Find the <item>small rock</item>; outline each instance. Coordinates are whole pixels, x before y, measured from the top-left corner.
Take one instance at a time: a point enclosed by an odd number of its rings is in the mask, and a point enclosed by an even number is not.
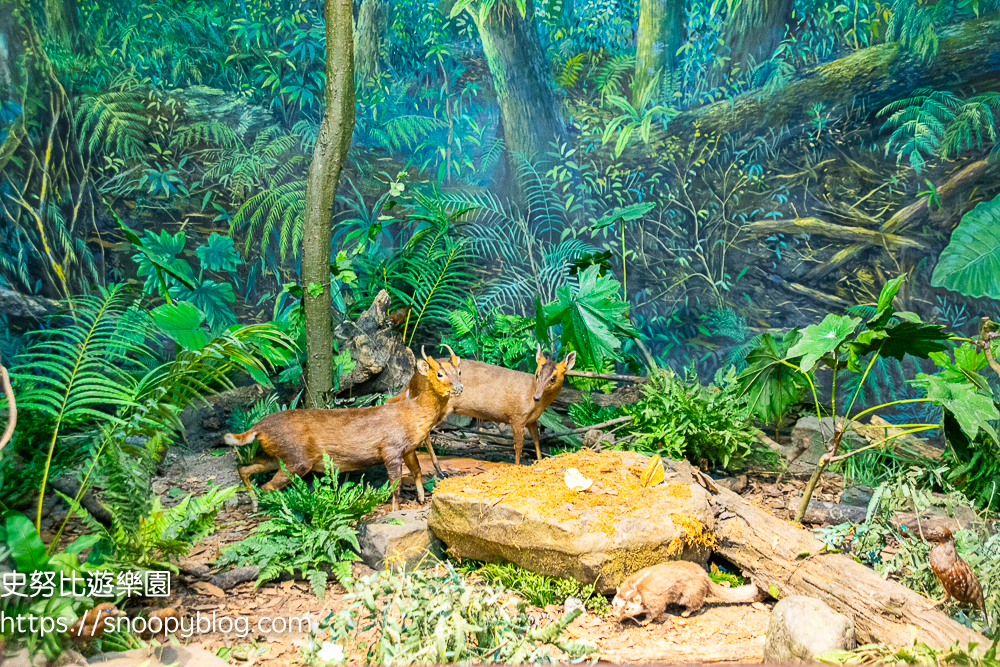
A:
[[[848,617],[836,612],[821,600],[804,596],[792,596],[782,599],[774,606],[766,634],[767,638],[764,650],[763,662],[784,664],[815,662],[815,656],[831,650],[852,650],[855,646],[855,634],[852,622]]]
[[[793,442],[789,456],[789,471],[794,475],[810,474],[820,459],[827,451],[827,447],[833,436],[833,420],[829,417],[823,418],[822,423],[816,416],[809,416],[799,419],[792,431],[792,438]],[[843,450],[851,450],[858,449],[869,443],[855,431],[849,430],[843,437],[841,441]]]
[[[228,509],[232,509],[238,507],[241,502],[241,498],[237,495],[225,499],[224,503],[224,507]]]
[[[444,547],[429,529],[427,524],[428,510],[403,510],[386,514],[372,522],[363,524],[359,527],[358,536],[362,559],[370,567],[377,571],[384,570],[388,562],[396,569],[401,568],[406,571],[433,564],[443,557]],[[388,523],[394,519],[403,523]]]
[[[6,658],[1,657],[3,667],[32,667],[36,665],[45,665],[46,661],[45,657],[40,651],[34,656],[34,660],[31,659],[29,652],[27,648],[23,648],[15,654]]]
[[[727,488],[736,493],[741,493],[746,490],[748,483],[748,477],[745,473],[734,477],[725,477],[714,480],[716,484]]]
[[[168,664],[177,667],[227,667],[228,663],[215,655],[203,649],[190,646],[174,646],[169,645],[156,647],[152,649],[135,649],[123,652],[99,653],[89,658],[87,664],[98,664],[104,667],[163,667]]]
[[[585,606],[583,601],[577,598],[573,597],[567,597],[564,603],[563,607],[563,611],[566,615],[571,612],[575,609],[580,609],[586,612]]]
[[[170,487],[165,481],[157,480],[152,483],[151,487],[152,493],[158,496],[161,496],[167,493]]]
[[[840,500],[841,504],[867,508],[874,494],[874,488],[866,486],[854,486],[846,488],[842,493]]]
[[[62,652],[52,665],[51,667],[74,667],[80,665],[86,665],[87,663],[83,655],[71,649],[67,649]]]

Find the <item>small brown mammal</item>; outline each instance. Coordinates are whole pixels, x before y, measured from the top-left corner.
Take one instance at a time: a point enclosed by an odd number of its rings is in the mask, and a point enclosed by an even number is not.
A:
[[[620,620],[646,615],[646,619],[642,624],[666,619],[668,606],[675,605],[685,608],[680,616],[686,617],[700,610],[706,600],[710,598],[729,603],[752,602],[759,600],[759,589],[753,584],[732,588],[728,588],[715,584],[698,564],[686,561],[670,561],[645,568],[627,578],[617,590],[611,607]]]
[[[376,406],[333,410],[307,409],[288,410],[270,414],[245,433],[224,435],[226,444],[237,446],[259,441],[264,453],[238,469],[242,482],[253,495],[248,475],[268,471],[279,471],[262,488],[266,490],[280,489],[291,481],[279,467],[279,460],[284,463],[288,472],[301,477],[311,471],[324,471],[323,452],[327,454],[340,472],[361,470],[382,463],[386,466],[390,482],[401,480],[403,462],[414,477],[419,502],[423,502],[424,494],[416,448],[445,416],[449,400],[463,391],[458,357],[453,353],[450,360],[437,361],[424,355],[417,365],[417,373],[426,380],[425,388],[410,400]],[[392,510],[398,510],[400,491],[398,483],[393,493]]]
[[[126,615],[123,611],[118,610],[113,603],[101,603],[88,611],[74,622],[67,632],[73,641],[88,641],[94,638],[101,638],[107,628],[106,619]]]
[[[535,446],[537,460],[541,459],[540,443],[537,422],[541,415],[560,393],[566,372],[573,368],[577,352],[570,352],[561,362],[549,356],[538,346],[536,357],[537,368],[534,375],[468,359],[462,362],[464,392],[449,403],[448,410],[456,414],[492,422],[510,424],[514,438],[515,464],[519,464],[524,442],[524,429],[528,429]],[[387,402],[404,401],[422,391],[426,380],[416,373],[406,388]],[[428,436],[426,445],[436,465],[436,459]]]
[[[167,636],[177,631],[181,626],[181,616],[179,610],[174,607],[167,607],[162,609],[150,610],[146,620],[146,628],[140,635],[141,638],[146,639],[155,638],[158,642],[163,643],[167,640]]]
[[[942,526],[924,532],[925,539],[936,544],[929,554],[929,565],[944,589],[944,595],[941,600],[935,601],[927,607],[932,608],[945,602],[951,597],[960,603],[972,606],[982,611],[985,617],[986,611],[982,587],[971,567],[957,554],[953,536],[949,529]]]

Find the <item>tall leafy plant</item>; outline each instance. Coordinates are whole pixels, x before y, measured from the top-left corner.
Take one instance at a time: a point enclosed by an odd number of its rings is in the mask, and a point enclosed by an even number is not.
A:
[[[862,318],[829,314],[820,323],[808,326],[792,338],[783,354],[771,341],[765,341],[749,356],[755,359],[738,378],[744,393],[753,396],[771,396],[773,405],[787,405],[796,383],[787,373],[774,371],[779,364],[797,373],[808,385],[816,404],[817,418],[822,419],[821,404],[818,397],[816,371],[820,362],[832,370],[829,413],[834,419],[833,435],[807,486],[795,515],[795,521],[801,521],[818,480],[828,465],[874,447],[882,447],[891,439],[907,434],[938,428],[937,424],[911,424],[902,432],[886,440],[837,456],[844,434],[853,428],[861,417],[893,405],[932,401],[955,414],[962,430],[974,437],[982,429],[988,429],[995,435],[989,422],[1000,417],[995,406],[983,393],[983,387],[964,373],[944,374],[918,378],[928,389],[928,397],[896,400],[853,413],[854,406],[877,358],[888,357],[901,361],[907,354],[919,358],[928,358],[947,349],[950,337],[941,326],[925,324],[915,313],[894,311],[892,303],[905,276],[900,276],[886,283],[881,292],[874,312],[860,329]],[[842,416],[837,416],[837,376],[842,369],[862,374]]]

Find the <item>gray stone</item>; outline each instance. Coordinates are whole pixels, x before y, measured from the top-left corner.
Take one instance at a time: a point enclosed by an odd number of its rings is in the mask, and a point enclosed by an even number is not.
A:
[[[150,649],[136,649],[118,653],[99,653],[89,659],[87,664],[96,664],[105,667],[164,667],[168,665],[175,667],[227,667],[228,663],[215,655],[203,649],[190,646],[171,646],[167,645]]]
[[[444,557],[443,545],[427,527],[428,510],[403,510],[386,514],[371,522],[362,524],[358,530],[358,538],[363,562],[377,572],[384,570],[387,563],[395,569],[409,571],[434,564]],[[401,520],[402,524],[394,523]]]
[[[571,612],[575,609],[580,609],[586,611],[584,602],[578,598],[572,597],[567,597],[563,604],[564,610],[564,614],[567,614]]]
[[[840,503],[854,506],[867,508],[874,494],[874,488],[866,486],[853,486],[845,489],[841,494]]]
[[[74,667],[88,664],[83,655],[72,649],[67,649],[60,654],[51,667]]]
[[[741,493],[748,487],[748,476],[745,474],[741,474],[734,477],[725,477],[714,480],[716,484],[724,487],[736,493]]]
[[[428,525],[456,557],[488,562],[508,562],[545,576],[575,579],[584,584],[596,584],[599,593],[612,594],[626,577],[639,569],[675,558],[704,563],[708,555],[707,547],[693,539],[689,544],[685,527],[694,521],[710,532],[716,522],[707,491],[694,480],[690,465],[682,461],[666,461],[666,485],[651,489],[638,501],[623,509],[611,478],[596,479],[591,491],[601,498],[595,503],[593,497],[579,507],[567,502],[556,516],[534,510],[534,504],[510,503],[475,488],[478,477],[496,477],[509,468],[509,474],[526,476],[526,488],[539,497],[566,492],[562,478],[536,483],[530,480],[533,468],[509,466],[462,479],[465,488],[435,489]],[[637,453],[606,450],[592,455],[602,460],[594,466],[635,475],[636,482],[649,459]]]
[[[833,436],[833,420],[829,416],[820,421],[814,416],[808,416],[799,419],[792,431],[792,446],[786,456],[791,474],[796,475],[810,474],[825,453]],[[842,437],[841,442],[840,453],[849,449],[857,449],[869,443],[852,429]]]
[[[815,656],[831,650],[852,650],[856,646],[855,633],[852,621],[846,616],[836,612],[821,600],[805,596],[790,596],[780,600],[773,608],[768,627],[763,662],[781,664],[815,662]]]
[[[180,415],[181,422],[184,426],[183,436],[189,448],[194,451],[199,452],[222,444],[222,436],[229,431],[228,420],[234,408],[246,409],[266,395],[270,391],[258,383],[219,393],[186,407]]]
[[[31,657],[27,648],[22,648],[16,653],[7,657],[0,656],[0,663],[5,667],[32,667],[41,666],[46,664],[46,658],[40,651]]]

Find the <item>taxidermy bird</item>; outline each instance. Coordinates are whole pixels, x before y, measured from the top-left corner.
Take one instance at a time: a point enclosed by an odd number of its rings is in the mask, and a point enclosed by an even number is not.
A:
[[[124,616],[125,612],[118,610],[113,603],[102,603],[88,611],[71,626],[68,632],[72,640],[85,641],[101,637],[105,631],[105,618]]]
[[[942,599],[932,603],[928,608],[932,608],[953,598],[960,603],[973,606],[981,611],[986,617],[983,589],[971,567],[958,556],[953,536],[949,528],[939,527],[924,533],[925,540],[936,544],[929,554],[929,565],[944,589],[944,595]],[[987,615],[987,623],[991,622]]]

